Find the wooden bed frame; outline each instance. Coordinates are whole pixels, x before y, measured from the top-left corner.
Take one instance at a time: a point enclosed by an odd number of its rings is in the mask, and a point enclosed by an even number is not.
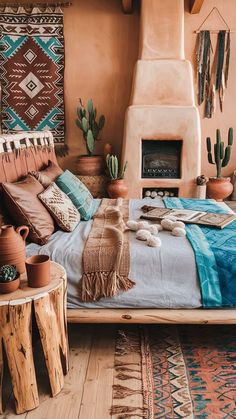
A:
[[[133,324],[137,323],[144,324],[231,324],[236,324],[236,309],[150,309],[83,309],[67,309],[67,319],[69,323],[108,323]],[[23,133],[14,136],[10,135],[0,136],[0,157],[2,153],[12,153],[16,149],[22,149],[37,146],[38,143],[35,139],[35,134]],[[51,134],[47,139],[41,132],[40,145],[52,148],[54,146]]]

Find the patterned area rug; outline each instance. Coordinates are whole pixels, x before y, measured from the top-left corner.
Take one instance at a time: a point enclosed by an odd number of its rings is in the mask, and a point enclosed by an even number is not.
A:
[[[49,130],[53,132],[55,143],[64,143],[64,102],[63,93],[64,59],[63,14],[59,7],[54,10],[49,8],[42,12],[35,6],[30,13],[21,6],[17,10],[6,7],[4,12],[0,14],[0,80],[2,92],[2,113],[1,118],[2,132],[6,133],[18,131],[41,130]]]
[[[236,418],[236,332],[234,326],[158,326],[134,326],[117,331],[115,363],[116,374],[113,389],[113,404],[111,412],[113,418],[120,419],[144,418],[149,419],[157,418],[170,419],[180,418],[217,419]]]

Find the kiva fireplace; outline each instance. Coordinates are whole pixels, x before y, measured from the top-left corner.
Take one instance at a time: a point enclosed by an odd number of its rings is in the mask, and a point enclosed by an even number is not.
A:
[[[195,105],[192,68],[190,63],[184,59],[184,0],[141,0],[140,57],[135,67],[130,105],[126,113],[122,159],[128,160],[127,181],[129,189],[129,198],[140,198],[144,196],[146,191],[163,191],[170,191],[171,195],[190,197],[196,196],[196,178],[200,173],[200,146],[201,142],[200,123],[198,111]]]

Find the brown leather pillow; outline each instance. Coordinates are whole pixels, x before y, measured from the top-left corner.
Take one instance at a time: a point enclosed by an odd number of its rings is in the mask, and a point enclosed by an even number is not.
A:
[[[52,217],[40,201],[37,195],[43,191],[44,189],[40,182],[36,180],[33,176],[28,175],[27,177],[20,181],[15,183],[2,183],[2,191],[5,207],[6,207],[16,226],[22,225],[26,225],[30,228],[29,240],[35,243],[42,245],[46,243],[54,231],[54,223]]]
[[[34,171],[30,172],[30,175],[34,176],[43,186],[45,188],[46,188],[59,176],[63,173],[63,171],[58,165],[51,161],[49,161],[48,167],[40,171]]]

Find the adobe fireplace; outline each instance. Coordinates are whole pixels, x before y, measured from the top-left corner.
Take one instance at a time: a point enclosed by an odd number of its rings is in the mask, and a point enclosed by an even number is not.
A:
[[[142,178],[180,178],[180,164],[181,158],[182,140],[175,140],[157,140],[156,141],[150,140],[142,140]]]
[[[174,194],[181,197],[196,197],[196,179],[200,172],[200,153],[201,135],[199,115],[195,104],[193,78],[191,64],[184,59],[184,0],[141,0],[140,54],[140,58],[135,67],[130,104],[126,113],[122,157],[123,161],[128,160],[128,168],[126,176],[130,198],[140,198],[148,192]]]

